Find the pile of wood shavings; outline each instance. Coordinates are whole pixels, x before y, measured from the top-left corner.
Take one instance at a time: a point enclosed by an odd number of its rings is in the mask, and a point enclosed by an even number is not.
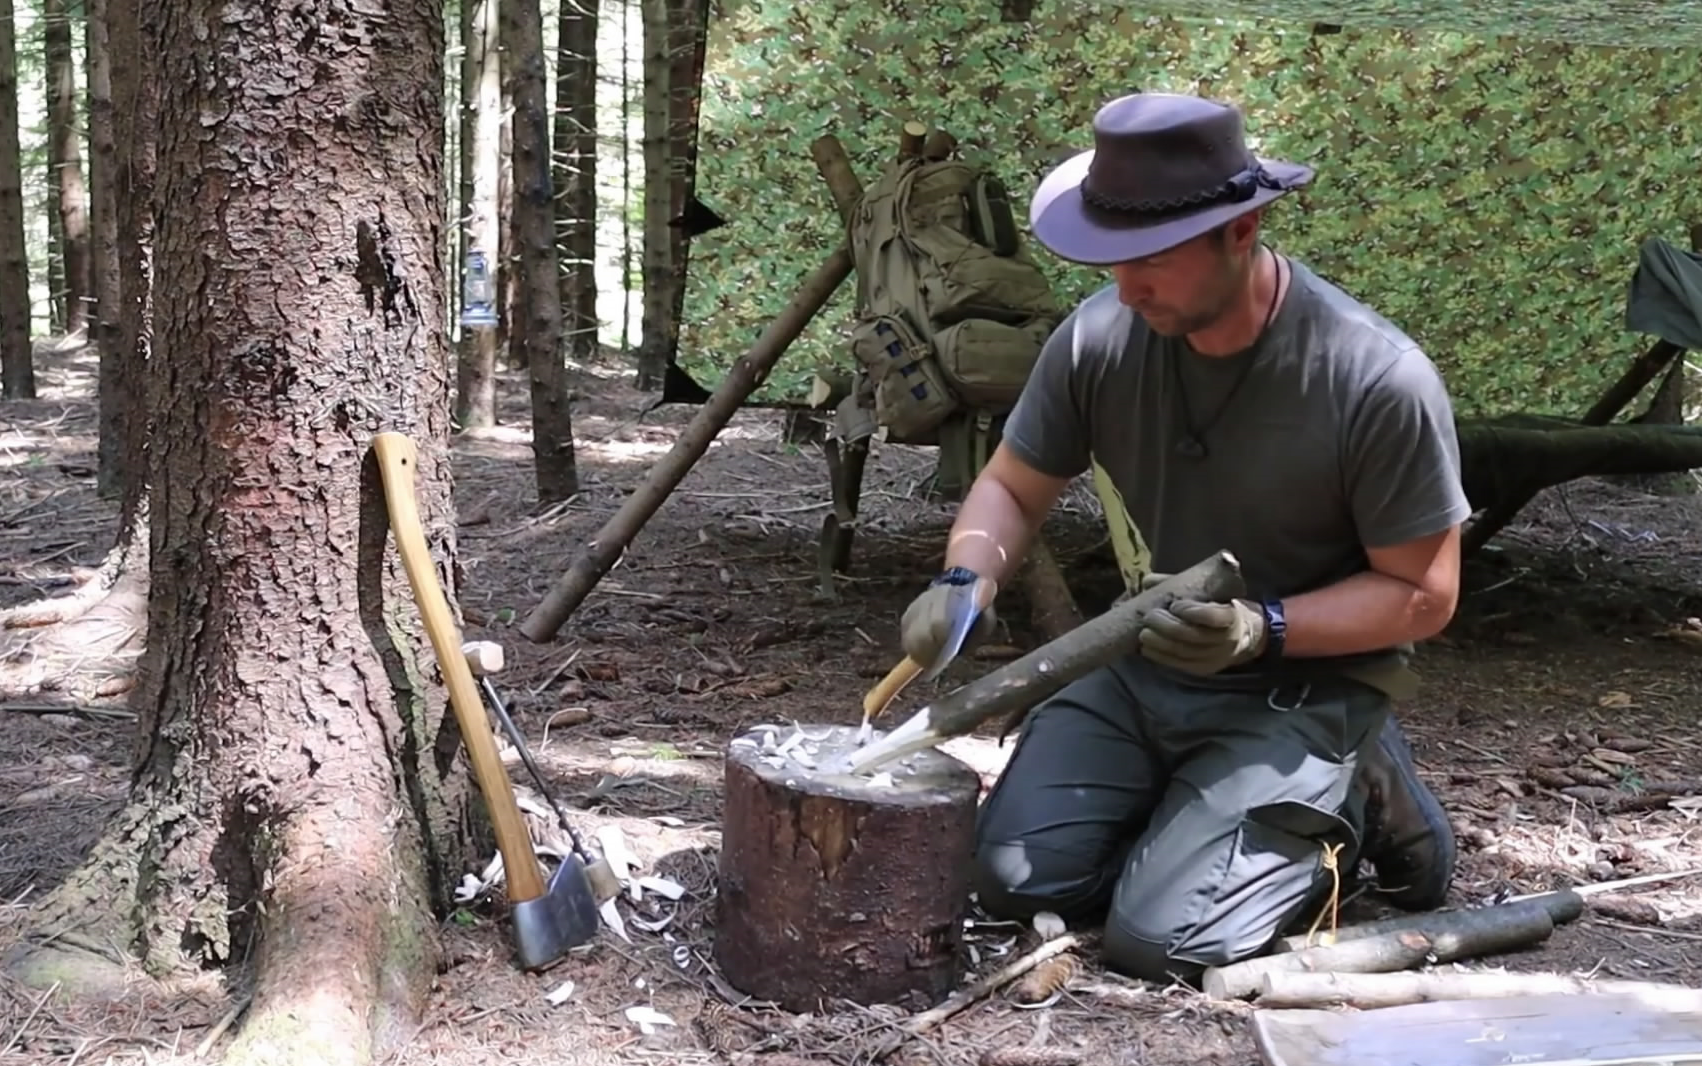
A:
[[[843,736],[856,746],[852,731],[838,726],[830,726],[813,734],[794,721],[789,727],[772,724],[754,726],[750,733],[760,735],[760,740],[750,735],[735,738],[730,744],[736,748],[758,747],[763,753],[761,761],[775,769],[817,770],[822,760],[836,754],[831,750],[824,756],[821,751],[823,743]],[[890,788],[897,784],[894,774],[911,775],[917,771],[914,761],[917,755],[913,754],[899,759],[894,770],[882,770],[869,776],[868,782],[871,787]],[[796,783],[788,779],[788,786]]]

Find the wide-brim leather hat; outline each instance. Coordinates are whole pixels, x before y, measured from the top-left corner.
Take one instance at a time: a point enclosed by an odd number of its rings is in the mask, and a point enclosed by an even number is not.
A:
[[[1030,204],[1030,225],[1035,239],[1063,260],[1095,265],[1107,265],[1147,257],[1192,239],[1311,182],[1315,170],[1307,165],[1256,156],[1246,145],[1242,113],[1232,105],[1195,96],[1165,93],[1138,93],[1114,99],[1099,109],[1093,123],[1094,147],[1066,159],[1043,178]]]

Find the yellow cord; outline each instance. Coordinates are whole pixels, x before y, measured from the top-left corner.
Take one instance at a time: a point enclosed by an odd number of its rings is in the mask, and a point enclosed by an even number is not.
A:
[[[1331,874],[1332,886],[1327,908],[1330,919],[1330,931],[1319,939],[1320,946],[1330,946],[1335,944],[1340,902],[1341,880],[1339,864],[1339,854],[1344,846],[1341,842],[1333,845],[1321,845],[1324,855],[1323,866]],[[1321,910],[1308,931],[1306,939],[1308,947],[1314,946],[1313,938],[1322,922],[1325,912]]]

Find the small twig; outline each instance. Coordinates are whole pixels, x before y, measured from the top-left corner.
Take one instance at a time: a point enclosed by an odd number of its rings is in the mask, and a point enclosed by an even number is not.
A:
[[[535,698],[545,691],[559,679],[579,656],[581,649],[576,648],[545,678],[543,682],[529,690],[529,695]]]
[[[1702,875],[1702,867],[1688,870],[1652,873],[1623,879],[1572,886],[1566,890],[1584,896],[1608,893],[1624,888],[1665,881],[1682,879]],[[1511,897],[1501,902],[1510,903],[1551,895],[1550,890]]]
[[[198,1045],[194,1054],[194,1058],[206,1058],[213,1046],[247,1008],[252,1000],[252,994],[244,996],[225,1013],[211,1028]]]
[[[1032,951],[953,994],[940,1005],[912,1016],[894,1033],[874,1049],[869,1058],[870,1063],[880,1061],[898,1049],[909,1038],[927,1033],[1040,964],[1078,946],[1079,938],[1074,934],[1066,934],[1048,941]]]
[[[44,1007],[47,1000],[60,986],[57,980],[39,996],[31,1010],[13,1034],[4,1048],[0,1048],[0,1057],[10,1054],[14,1047],[18,1045],[31,1023]]]
[[[133,720],[138,717],[135,712],[120,708],[97,707],[73,704],[65,705],[41,703],[8,702],[0,704],[0,711],[7,711],[45,715],[54,714]]]
[[[1641,933],[1658,938],[1702,942],[1702,933],[1669,929],[1661,927],[1647,926],[1601,917],[1591,917],[1591,924],[1600,925]]]

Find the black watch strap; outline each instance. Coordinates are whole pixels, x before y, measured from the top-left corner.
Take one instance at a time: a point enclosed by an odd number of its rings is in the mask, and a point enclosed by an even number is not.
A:
[[[980,576],[973,571],[961,566],[954,566],[946,569],[933,579],[931,585],[952,585],[957,586],[973,584]]]
[[[1261,609],[1264,616],[1266,633],[1264,650],[1261,658],[1266,661],[1273,661],[1281,659],[1285,653],[1287,624],[1282,600],[1274,598],[1260,600]]]

